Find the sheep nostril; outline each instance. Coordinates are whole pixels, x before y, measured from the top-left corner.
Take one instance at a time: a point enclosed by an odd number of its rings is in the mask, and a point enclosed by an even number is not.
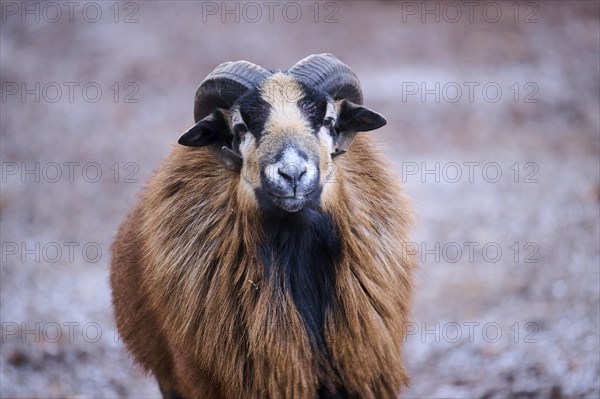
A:
[[[289,174],[287,173],[290,173],[286,171],[281,168],[278,168],[278,174],[286,180],[293,180],[293,177]]]
[[[305,168],[299,173],[298,178],[299,181],[306,173],[306,168]]]

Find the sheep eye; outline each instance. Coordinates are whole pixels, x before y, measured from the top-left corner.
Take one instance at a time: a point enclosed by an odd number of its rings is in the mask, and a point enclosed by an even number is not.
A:
[[[233,129],[235,134],[239,135],[240,137],[247,133],[248,129],[246,125],[242,123],[239,123],[235,125]]]
[[[327,128],[331,128],[333,123],[333,118],[329,117],[328,117],[323,120],[323,126]]]

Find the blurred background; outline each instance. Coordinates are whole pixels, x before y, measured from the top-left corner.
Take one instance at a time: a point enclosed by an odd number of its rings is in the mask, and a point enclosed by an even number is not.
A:
[[[410,248],[417,250],[422,266],[418,274],[413,319],[408,326],[405,359],[413,383],[404,398],[599,398],[599,289],[600,116],[599,90],[600,7],[598,1],[540,2],[194,2],[190,1],[74,2],[2,1],[0,40],[2,99],[0,115],[1,149],[1,318],[0,395],[6,398],[159,398],[158,386],[132,363],[115,334],[108,281],[109,244],[146,180],[192,121],[192,102],[197,84],[223,61],[245,59],[268,68],[285,69],[311,53],[331,52],[355,69],[363,85],[366,105],[388,117],[388,126],[371,134],[385,149],[414,204],[418,222]]]

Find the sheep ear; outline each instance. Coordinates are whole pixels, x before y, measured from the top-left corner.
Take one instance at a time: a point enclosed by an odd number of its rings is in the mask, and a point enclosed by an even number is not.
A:
[[[353,103],[347,100],[343,100],[336,103],[337,116],[337,120],[335,128],[339,135],[336,141],[336,146],[335,151],[332,156],[340,155],[347,151],[350,144],[358,132],[364,132],[374,130],[384,126],[387,122],[383,116],[365,107]]]
[[[228,133],[229,129],[222,112],[217,110],[203,119],[199,121],[179,138],[178,143],[185,146],[200,147],[210,145],[220,140],[220,138]]]
[[[232,136],[226,117],[222,110],[217,110],[198,122],[193,126],[179,138],[178,143],[185,146],[198,147],[208,146],[213,153],[222,164],[228,169],[236,171],[241,170],[242,162],[242,157],[229,147]]]

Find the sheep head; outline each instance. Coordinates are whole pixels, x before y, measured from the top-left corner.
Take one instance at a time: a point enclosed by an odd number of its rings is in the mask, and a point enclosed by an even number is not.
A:
[[[332,158],[345,153],[357,132],[371,131],[386,124],[383,116],[362,106],[362,93],[358,79],[351,69],[331,54],[319,54],[303,59],[287,71],[272,73],[254,64],[244,61],[224,63],[216,68],[200,85],[196,93],[194,115],[196,124],[180,137],[179,144],[196,147],[208,146],[226,168],[240,172],[244,183],[250,186],[262,208],[296,212],[306,207],[318,207],[323,185],[326,181]]]

